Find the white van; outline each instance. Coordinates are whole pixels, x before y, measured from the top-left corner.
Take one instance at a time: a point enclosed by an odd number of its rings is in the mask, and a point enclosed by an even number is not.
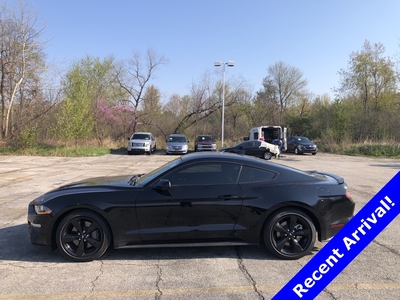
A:
[[[255,127],[250,129],[249,138],[249,140],[257,140],[264,141],[271,144],[275,144],[274,140],[278,139],[281,141],[282,145],[280,152],[285,152],[287,149],[287,131],[286,127],[276,126],[266,125],[268,126],[261,126]]]

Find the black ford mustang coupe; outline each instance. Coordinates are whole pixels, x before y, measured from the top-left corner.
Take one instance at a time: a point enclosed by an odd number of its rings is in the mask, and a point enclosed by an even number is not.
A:
[[[31,243],[48,245],[59,249],[62,256],[73,261],[90,261],[100,258],[108,249],[150,247],[235,245],[264,245],[274,255],[283,259],[297,259],[311,252],[317,237],[321,241],[333,237],[353,216],[355,205],[347,191],[344,179],[336,175],[314,171],[305,172],[256,158],[226,153],[193,153],[176,159],[147,174],[125,176],[94,178],[60,187],[30,202],[28,210],[28,220]]]

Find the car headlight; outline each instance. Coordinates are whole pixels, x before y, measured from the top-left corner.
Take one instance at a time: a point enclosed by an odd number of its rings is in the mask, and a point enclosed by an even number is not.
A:
[[[53,213],[51,212],[53,211],[44,205],[39,204],[35,204],[34,207],[36,213],[40,215],[49,214]]]

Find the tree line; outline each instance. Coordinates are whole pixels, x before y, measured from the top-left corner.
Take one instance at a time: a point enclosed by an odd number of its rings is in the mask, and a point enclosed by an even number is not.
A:
[[[248,135],[250,127],[264,125],[281,125],[287,127],[290,135],[304,135],[333,147],[342,143],[358,143],[368,141],[378,143],[398,143],[400,139],[400,104],[398,58],[385,56],[385,48],[380,42],[372,43],[366,40],[360,50],[350,53],[346,68],[338,70],[339,78],[333,100],[328,94],[316,95],[307,89],[308,82],[299,68],[280,61],[268,66],[265,78],[261,78],[262,88],[254,93],[243,78],[231,78],[222,87],[221,74],[204,73],[200,80],[193,82],[187,94],[183,95],[175,94],[163,101],[159,88],[152,84],[152,79],[158,70],[169,63],[168,59],[150,48],[144,53],[135,52],[125,60],[117,60],[111,55],[103,59],[87,55],[81,59],[71,62],[66,72],[59,77],[49,74],[50,65],[46,62],[45,42],[41,41],[41,34],[46,28],[38,24],[38,15],[21,2],[17,8],[0,5],[0,79],[1,143],[30,148],[38,143],[59,143],[77,145],[89,140],[104,146],[105,142],[123,143],[134,131],[150,131],[162,141],[171,133],[184,133],[191,139],[200,134],[210,134],[219,140],[221,135],[222,91],[225,90],[225,140],[235,142]],[[53,78],[61,78],[58,82]]]

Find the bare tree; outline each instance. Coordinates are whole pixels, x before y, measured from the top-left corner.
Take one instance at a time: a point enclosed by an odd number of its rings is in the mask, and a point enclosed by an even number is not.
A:
[[[8,138],[10,130],[10,124],[13,108],[19,96],[21,106],[26,98],[34,99],[37,94],[36,91],[40,69],[44,66],[42,52],[43,44],[39,43],[39,37],[44,27],[37,29],[38,13],[30,11],[26,4],[19,2],[17,7],[10,8],[4,4],[0,8],[0,90],[1,112],[1,135],[2,139]]]
[[[268,73],[267,77],[263,81],[264,91],[264,95],[270,99],[278,103],[281,120],[282,122],[283,113],[286,111],[287,107],[291,105],[298,95],[300,91],[306,87],[308,82],[307,80],[303,78],[303,74],[300,70],[285,63],[281,61],[268,67]]]
[[[138,117],[137,111],[140,105],[144,100],[144,95],[145,89],[150,80],[154,77],[154,73],[159,67],[168,63],[168,59],[163,56],[158,55],[154,50],[148,48],[145,59],[143,61],[139,52],[133,51],[133,57],[125,63],[121,63],[116,69],[116,77],[122,89],[126,91],[131,98],[124,100],[134,107],[134,132],[136,129]]]
[[[179,121],[173,132],[176,133],[182,132],[196,123],[206,119],[216,112],[221,110],[222,106],[222,84],[220,81],[216,81],[206,72],[199,83],[193,82],[191,88],[189,97],[184,97],[187,101],[182,106],[187,108],[181,112],[180,121]],[[238,99],[238,92],[243,82],[229,84],[227,81],[225,84],[225,107],[228,107],[235,103]]]

